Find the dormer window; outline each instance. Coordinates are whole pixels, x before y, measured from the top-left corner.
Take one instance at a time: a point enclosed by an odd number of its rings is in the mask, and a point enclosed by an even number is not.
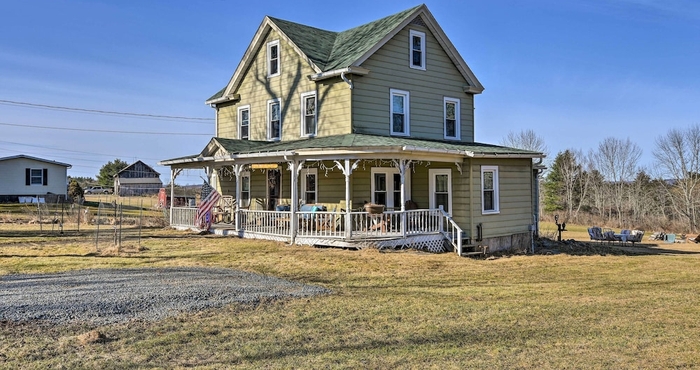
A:
[[[280,59],[279,40],[275,40],[267,44],[267,56],[268,72],[267,76],[270,77],[278,76],[280,73]]]
[[[425,33],[413,30],[410,30],[409,44],[410,56],[409,54],[410,62],[410,67],[415,69],[426,70],[425,63]]]

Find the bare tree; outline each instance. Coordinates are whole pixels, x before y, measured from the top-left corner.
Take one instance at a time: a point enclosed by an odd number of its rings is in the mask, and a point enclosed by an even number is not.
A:
[[[697,124],[684,130],[672,129],[665,135],[656,138],[656,149],[652,152],[655,158],[657,173],[660,177],[672,180],[672,186],[666,187],[669,192],[669,198],[677,212],[688,220],[688,225],[692,231],[697,230],[698,223],[698,201],[697,196],[700,191],[700,128]]]
[[[523,130],[517,133],[512,131],[507,134],[508,135],[501,140],[501,145],[516,148],[540,152],[548,156],[548,149],[543,139],[530,129]]]
[[[608,137],[601,142],[598,147],[598,151],[593,154],[594,163],[598,170],[610,184],[612,192],[612,202],[617,214],[618,224],[622,228],[623,220],[625,192],[627,187],[627,183],[633,181],[638,171],[638,163],[643,151],[634,143],[629,138],[625,140],[612,137]]]

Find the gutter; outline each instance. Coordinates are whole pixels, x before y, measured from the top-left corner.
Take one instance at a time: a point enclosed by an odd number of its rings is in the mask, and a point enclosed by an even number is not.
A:
[[[231,101],[240,100],[240,94],[230,94],[211,100],[205,101],[205,103],[213,107],[211,108],[216,108],[216,104],[218,104],[223,103]]]
[[[526,158],[530,159],[535,158],[544,158],[544,154],[538,154],[534,155],[530,154],[502,153],[504,154],[494,153],[476,153],[472,151],[463,151],[462,153],[468,157],[477,158],[511,158],[522,159]]]
[[[345,74],[363,75],[367,75],[370,71],[368,69],[356,66],[353,66],[344,68],[340,69],[334,70],[311,75],[310,74],[309,79],[313,81],[317,81],[330,78],[339,76],[345,80],[347,79],[344,78]]]

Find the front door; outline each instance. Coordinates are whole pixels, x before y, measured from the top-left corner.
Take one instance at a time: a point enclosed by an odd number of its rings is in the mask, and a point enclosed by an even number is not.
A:
[[[388,209],[401,210],[401,177],[397,168],[388,168],[376,167],[371,170],[372,181],[371,186],[371,195],[372,203],[384,205]],[[406,200],[410,200],[410,177],[406,176],[405,180],[406,194]]]
[[[276,207],[279,202],[281,191],[281,171],[278,169],[269,169],[267,172],[267,210],[276,210]]]

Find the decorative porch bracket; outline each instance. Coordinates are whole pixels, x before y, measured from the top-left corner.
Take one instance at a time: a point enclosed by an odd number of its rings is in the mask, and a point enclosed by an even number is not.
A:
[[[342,171],[345,176],[345,193],[346,207],[345,230],[345,238],[350,239],[352,235],[352,229],[351,231],[352,223],[352,218],[350,202],[350,177],[353,171],[357,168],[360,161],[359,159],[351,164],[349,159],[345,159],[344,165],[336,159],[334,162],[338,168]]]

